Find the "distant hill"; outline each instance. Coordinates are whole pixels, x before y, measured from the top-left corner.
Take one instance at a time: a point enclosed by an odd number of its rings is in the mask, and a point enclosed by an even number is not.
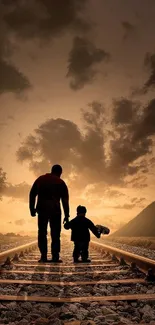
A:
[[[143,210],[134,218],[121,228],[112,234],[112,236],[125,237],[142,237],[140,236],[147,237],[155,237],[155,202],[153,202],[149,205]]]

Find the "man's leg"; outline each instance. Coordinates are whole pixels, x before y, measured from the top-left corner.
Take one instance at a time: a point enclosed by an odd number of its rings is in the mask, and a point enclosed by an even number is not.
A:
[[[47,230],[48,220],[48,216],[42,214],[38,214],[38,245],[41,255],[41,260],[46,260],[47,258]]]
[[[51,249],[52,257],[53,261],[59,261],[60,247],[60,243],[61,225],[61,215],[59,214],[60,215],[55,215],[50,217],[50,221],[51,235],[51,241],[52,239],[51,245]]]

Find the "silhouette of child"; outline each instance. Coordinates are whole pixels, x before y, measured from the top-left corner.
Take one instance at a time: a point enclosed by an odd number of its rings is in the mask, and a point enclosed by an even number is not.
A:
[[[88,252],[89,247],[90,235],[89,229],[91,230],[94,235],[98,238],[100,238],[101,230],[97,227],[94,225],[92,221],[85,217],[87,211],[86,207],[79,205],[77,208],[77,216],[69,222],[64,223],[64,228],[68,230],[68,229],[72,229],[71,235],[71,239],[74,243],[73,259],[75,263],[81,262],[78,259],[81,254],[82,262],[86,263],[91,262],[88,258],[89,254],[89,250]]]

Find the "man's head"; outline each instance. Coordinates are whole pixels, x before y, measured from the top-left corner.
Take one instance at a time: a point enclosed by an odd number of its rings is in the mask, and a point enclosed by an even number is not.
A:
[[[61,176],[62,172],[62,167],[59,165],[53,165],[51,169],[51,173],[59,177]]]
[[[85,216],[85,215],[87,211],[86,207],[79,205],[77,208],[77,215],[84,216]]]

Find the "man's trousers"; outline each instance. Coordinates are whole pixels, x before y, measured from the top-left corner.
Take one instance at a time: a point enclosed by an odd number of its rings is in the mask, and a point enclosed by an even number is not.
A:
[[[60,243],[61,223],[61,215],[59,214],[55,214],[50,216],[46,214],[41,213],[39,214],[38,215],[38,246],[42,257],[45,258],[47,257],[47,229],[48,223],[50,224],[50,228],[51,240],[52,240],[51,245],[51,252],[53,259],[59,259],[60,247]]]

